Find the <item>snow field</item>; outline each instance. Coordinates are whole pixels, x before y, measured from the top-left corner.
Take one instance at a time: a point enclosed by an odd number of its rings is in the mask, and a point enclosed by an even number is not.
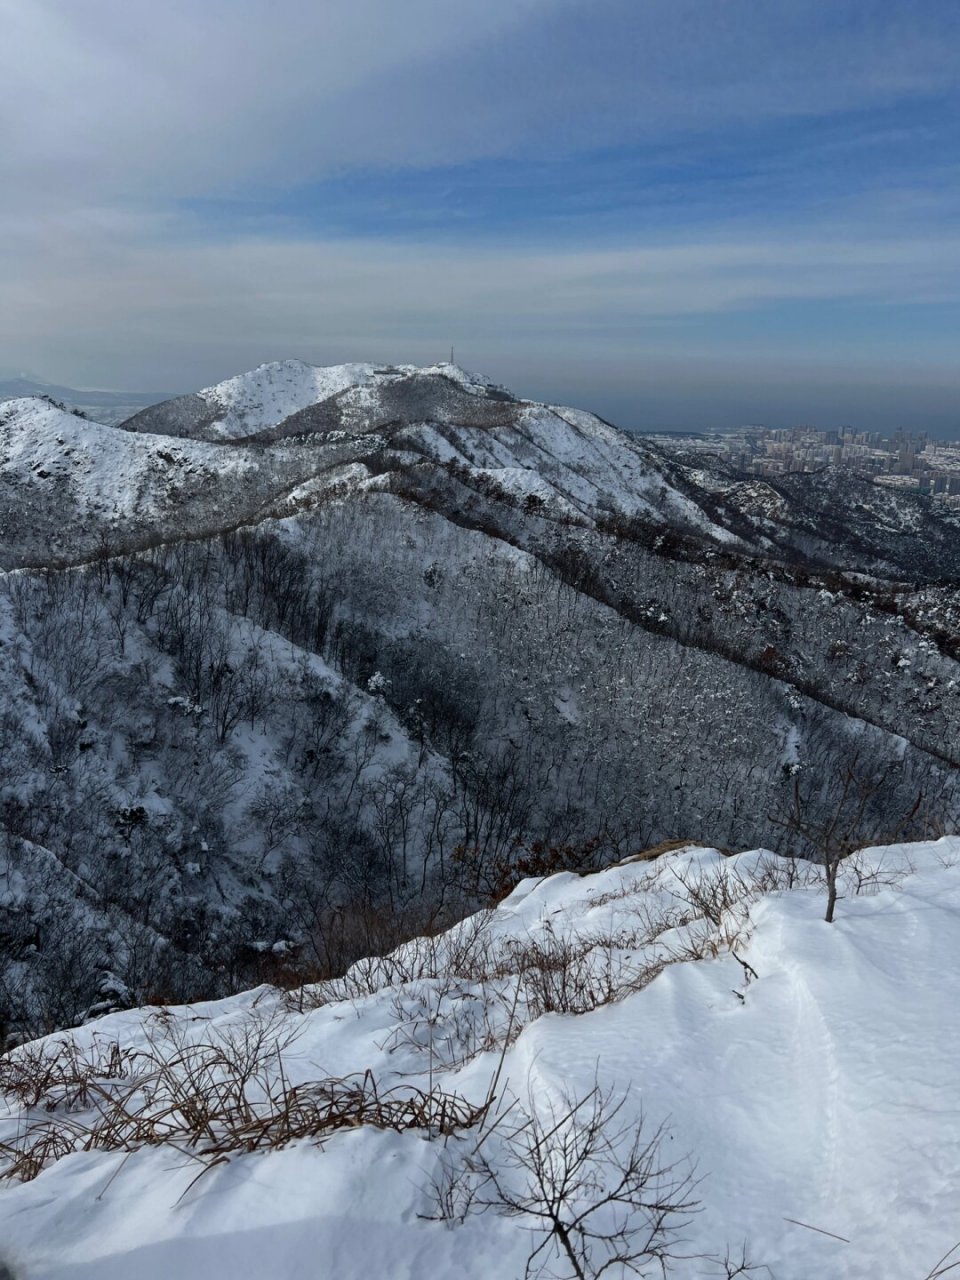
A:
[[[358,964],[341,980],[288,996],[266,988],[214,1004],[119,1013],[14,1054],[57,1054],[68,1041],[87,1056],[126,1055],[112,1087],[125,1089],[165,1043],[172,1063],[190,1046],[264,1043],[263,1074],[251,1080],[245,1104],[256,1112],[281,1071],[287,1088],[371,1072],[379,1090],[402,1098],[435,1090],[482,1106],[496,1080],[483,1148],[490,1162],[509,1160],[510,1115],[555,1115],[596,1087],[624,1103],[618,1121],[669,1126],[662,1143],[671,1162],[694,1173],[701,1210],[691,1216],[668,1274],[691,1279],[724,1274],[717,1259],[741,1248],[783,1280],[921,1279],[960,1236],[957,1212],[960,1181],[960,1035],[955,1014],[960,996],[960,838],[866,851],[845,868],[837,922],[826,926],[817,872],[759,852],[725,858],[714,850],[686,849],[582,878],[566,874],[523,883],[495,910],[465,922],[438,939],[415,941],[385,960]],[[210,1161],[185,1122],[164,1143],[111,1150],[79,1150],[49,1162],[31,1182],[7,1181],[0,1191],[0,1239],[28,1280],[244,1277],[386,1276],[521,1277],[539,1237],[532,1222],[488,1208],[467,1213],[461,1223],[436,1221],[435,1183],[476,1146],[477,1126],[446,1138],[428,1129],[347,1128]],[[90,1131],[99,1116],[82,1098],[32,1106],[7,1091],[0,1141],[15,1149],[37,1123]]]

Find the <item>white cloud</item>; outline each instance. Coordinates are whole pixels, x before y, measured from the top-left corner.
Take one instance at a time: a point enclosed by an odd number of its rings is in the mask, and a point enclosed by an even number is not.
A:
[[[960,297],[960,236],[872,241],[842,227],[822,238],[706,239],[656,245],[547,251],[502,247],[473,248],[470,252],[369,240],[328,241],[241,239],[226,243],[184,243],[161,218],[124,218],[108,210],[87,212],[81,226],[63,217],[0,224],[0,266],[8,302],[0,317],[0,342],[14,362],[77,378],[76,369],[97,367],[97,378],[163,384],[223,373],[272,356],[299,355],[305,358],[435,358],[452,339],[488,352],[518,347],[529,353],[629,353],[639,331],[674,349],[691,335],[669,338],[670,323],[793,301],[843,301],[874,305],[955,301]],[[707,349],[723,347],[722,325],[714,325]]]
[[[666,139],[678,131],[782,116],[822,114],[958,84],[958,20],[947,5],[919,7],[904,0],[642,0],[271,0],[0,0],[0,178],[6,206],[77,208],[93,197],[158,201],[236,191],[252,181],[294,187],[348,164],[413,165],[545,149],[554,154],[641,138]]]
[[[7,204],[17,199],[29,207],[39,198],[69,209],[96,192],[143,200],[212,194],[248,181],[279,181],[288,186],[313,177],[330,165],[387,153],[404,163],[406,149],[391,120],[389,95],[378,91],[378,82],[413,63],[441,63],[461,49],[492,38],[502,40],[550,0],[486,0],[481,4],[452,5],[446,0],[287,0],[278,4],[257,0],[167,0],[162,4],[133,0],[0,0],[0,177]],[[368,138],[367,154],[355,153],[356,128],[343,114],[343,101],[358,94]]]
[[[4,364],[23,365],[65,380],[182,387],[209,381],[269,357],[435,359],[452,339],[505,377],[556,377],[559,394],[574,366],[604,369],[611,385],[631,376],[638,351],[705,359],[735,348],[716,320],[697,332],[697,317],[724,317],[780,303],[845,301],[874,305],[957,301],[960,249],[934,209],[924,208],[925,237],[908,190],[882,222],[857,209],[859,225],[827,210],[817,230],[761,221],[726,230],[704,224],[669,242],[545,250],[511,242],[436,249],[396,242],[270,237],[236,239],[178,213],[184,200],[298,188],[349,167],[449,164],[482,156],[570,157],[570,185],[577,184],[576,149],[655,139],[668,150],[672,139],[768,120],[866,108],[957,87],[960,11],[946,3],[921,6],[905,0],[404,0],[0,0],[0,341]],[[823,361],[827,340],[808,330],[795,354]],[[945,336],[930,361],[949,362]]]

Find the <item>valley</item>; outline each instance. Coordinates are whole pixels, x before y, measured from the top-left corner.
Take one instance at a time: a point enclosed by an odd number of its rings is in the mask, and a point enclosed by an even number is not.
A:
[[[919,495],[881,490],[852,475],[824,473],[757,480],[624,433],[584,411],[524,401],[456,367],[305,366],[289,360],[141,412],[120,427],[100,426],[34,398],[0,403],[0,792],[4,1033],[17,1040],[126,1002],[224,995],[265,978],[289,981],[339,972],[352,960],[496,899],[526,868],[597,867],[667,839],[817,855],[816,834],[863,842],[952,831],[960,806],[960,515]]]

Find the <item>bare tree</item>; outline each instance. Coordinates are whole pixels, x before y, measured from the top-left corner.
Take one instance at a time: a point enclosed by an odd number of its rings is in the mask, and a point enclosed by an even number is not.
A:
[[[858,770],[857,756],[841,773],[838,792],[825,816],[812,815],[813,807],[802,793],[799,774],[795,775],[790,809],[784,818],[771,815],[770,819],[804,842],[804,853],[823,865],[827,889],[826,923],[833,923],[838,893],[839,872],[844,859],[864,845],[882,840],[892,842],[902,836],[920,812],[924,797],[921,791],[910,809],[892,830],[879,826],[875,814],[875,802],[890,782],[890,766],[870,778]]]
[[[528,1257],[525,1275],[590,1280],[607,1274],[666,1275],[670,1261],[677,1258],[683,1230],[700,1205],[694,1195],[696,1181],[690,1164],[666,1162],[663,1152],[667,1131],[663,1125],[649,1133],[642,1118],[631,1123],[621,1116],[625,1101],[595,1085],[585,1096],[536,1110],[513,1109],[512,1126],[488,1154],[487,1138],[498,1131],[494,1125],[443,1188],[435,1188],[439,1217],[455,1217],[486,1208],[521,1219],[538,1240]]]

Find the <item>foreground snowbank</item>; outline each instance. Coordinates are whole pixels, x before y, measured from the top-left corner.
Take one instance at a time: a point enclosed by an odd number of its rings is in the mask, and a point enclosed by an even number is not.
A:
[[[245,1089],[251,1114],[263,1116],[272,1088],[286,1098],[312,1081],[374,1080],[378,1098],[456,1097],[488,1114],[470,1129],[444,1137],[428,1128],[354,1126],[247,1152],[213,1140],[167,1112],[165,1142],[126,1141],[126,1149],[81,1150],[50,1161],[32,1181],[0,1183],[0,1247],[26,1280],[186,1280],[339,1277],[520,1277],[542,1237],[533,1218],[466,1204],[464,1168],[479,1149],[490,1165],[510,1163],[508,1135],[520,1116],[560,1117],[595,1088],[623,1104],[615,1125],[633,1127],[643,1112],[647,1137],[666,1122],[658,1162],[697,1177],[698,1212],[679,1215],[667,1273],[688,1279],[726,1275],[721,1259],[742,1249],[782,1280],[924,1277],[960,1236],[960,837],[933,842],[866,851],[847,867],[837,922],[826,926],[817,875],[769,855],[684,850],[582,879],[568,874],[524,883],[496,911],[464,923],[440,941],[408,945],[391,960],[357,967],[345,981],[292,998],[265,989],[214,1005],[115,1014],[72,1035],[78,1056],[102,1064],[100,1091],[7,1096],[0,1141],[22,1152],[32,1127],[58,1125],[81,1147],[114,1095],[147,1080],[146,1063],[186,1061],[203,1046],[260,1046],[258,1065]],[[572,1272],[546,1249],[538,1258],[561,1276]],[[68,1040],[62,1035],[40,1045],[49,1060]]]

